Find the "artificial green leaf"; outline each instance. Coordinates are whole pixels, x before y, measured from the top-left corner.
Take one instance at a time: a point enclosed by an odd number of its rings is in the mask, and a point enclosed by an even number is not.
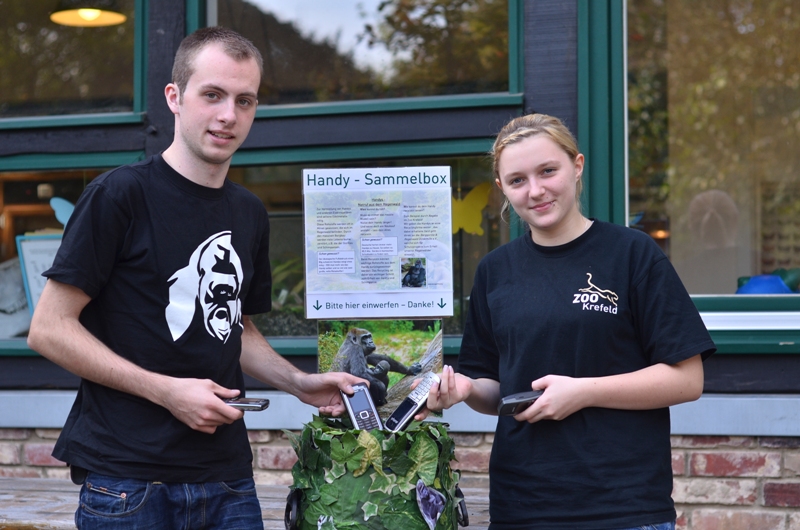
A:
[[[299,455],[301,451],[301,436],[289,430],[283,429],[282,431],[289,441],[295,452],[295,453]]]
[[[423,435],[417,437],[409,451],[409,456],[415,463],[414,470],[423,481],[425,485],[431,485],[435,477],[438,463],[438,455],[437,444],[427,436]]]
[[[332,467],[325,472],[325,481],[328,483],[332,483],[337,479],[343,476],[347,473],[346,464],[343,462],[335,461],[335,459],[332,463]]]
[[[377,439],[367,431],[361,430],[358,439],[359,446],[363,448],[364,452],[359,462],[359,466],[353,473],[355,477],[359,477],[366,472],[371,464],[379,474],[383,474],[382,463],[382,454],[381,447]]]
[[[415,501],[405,501],[401,502],[393,502],[391,506],[388,506],[381,516],[381,519],[387,529],[418,530],[429,530],[427,525],[421,516]]]
[[[397,480],[397,476],[393,474],[384,474],[375,472],[370,475],[372,479],[372,484],[369,490],[370,493],[376,492],[380,492],[388,496],[390,496],[395,484]]]
[[[370,502],[365,502],[361,508],[364,513],[364,521],[368,521],[372,517],[376,516],[378,513],[378,505],[374,503]]]
[[[297,489],[305,489],[309,487],[310,483],[309,479],[306,474],[302,469],[298,461],[292,469],[293,485]]]
[[[400,492],[405,495],[409,495],[416,487],[416,473],[412,471],[412,472],[404,476],[398,478],[396,484],[397,487]]]
[[[334,517],[334,521],[353,521],[356,517],[361,503],[368,498],[369,494],[368,490],[371,482],[368,477],[358,478],[353,477],[350,473],[337,480],[335,486],[339,491],[338,501],[330,506]]]
[[[405,454],[401,454],[391,459],[384,459],[385,466],[389,468],[398,475],[403,476],[408,474],[409,470],[414,466],[415,462]]]
[[[330,505],[337,501],[339,497],[339,489],[336,485],[332,484],[325,484],[320,489],[320,496],[319,501],[326,505]]]
[[[349,456],[349,451],[345,449],[344,445],[341,440],[333,439],[330,444],[331,459],[335,462],[344,463],[348,460]]]

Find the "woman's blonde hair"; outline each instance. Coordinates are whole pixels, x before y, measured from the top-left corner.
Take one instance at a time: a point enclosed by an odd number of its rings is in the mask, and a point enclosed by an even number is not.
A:
[[[562,149],[574,164],[579,153],[577,142],[574,136],[564,124],[558,118],[543,114],[529,114],[512,120],[504,126],[498,134],[490,153],[492,159],[494,179],[499,179],[499,158],[506,147],[531,137],[539,135],[545,135]],[[576,198],[579,210],[581,209],[580,198],[582,190],[582,178],[577,181]],[[501,216],[508,213],[510,205],[506,198],[501,211]]]

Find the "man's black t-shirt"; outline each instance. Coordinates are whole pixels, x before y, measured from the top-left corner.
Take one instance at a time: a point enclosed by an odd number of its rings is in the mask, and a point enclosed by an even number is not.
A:
[[[88,185],[68,222],[63,241],[52,268],[44,273],[48,278],[80,288],[92,298],[79,318],[89,331],[117,354],[148,370],[176,377],[210,379],[225,387],[245,390],[240,364],[242,316],[270,311],[271,279],[268,257],[269,224],[262,201],[243,188],[227,179],[221,189],[202,187],[177,174],[160,155],[102,174]],[[138,479],[180,482],[232,480],[252,476],[252,456],[243,420],[219,427],[213,435],[201,433],[178,421],[167,409],[141,398],[84,380],[54,451],[55,458],[102,474]]]
[[[459,371],[473,378],[489,378],[500,382],[501,396],[531,389],[531,381],[550,374],[574,377],[597,377],[632,372],[657,363],[674,364],[699,354],[707,357],[716,349],[696,309],[666,256],[645,233],[596,220],[587,232],[570,243],[555,247],[539,247],[528,234],[488,254],[478,266],[459,358]],[[560,421],[518,422],[511,417],[499,418],[490,465],[490,500],[492,529],[593,529],[631,527],[674,520],[675,513],[671,495],[672,486],[669,409],[639,411],[586,408]]]

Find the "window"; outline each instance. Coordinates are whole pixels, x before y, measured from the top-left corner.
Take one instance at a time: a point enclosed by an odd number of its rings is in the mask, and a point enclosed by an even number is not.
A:
[[[102,169],[79,170],[7,172],[0,172],[0,340],[26,336],[30,322],[30,314],[27,303],[20,264],[17,254],[16,237],[25,234],[37,234],[60,232],[63,228],[50,204],[50,198],[57,197],[75,203],[88,182],[105,170]]]
[[[58,3],[52,0],[31,0],[27,1],[0,2],[0,118],[10,118],[95,113],[132,112],[134,96],[134,0],[119,0],[118,6],[128,19],[120,25],[104,27],[72,27],[55,24],[48,17]]]
[[[470,200],[470,214],[477,216],[480,229],[454,215],[457,232],[453,235],[454,289],[454,317],[444,319],[444,333],[449,334],[462,334],[466,307],[477,263],[487,252],[509,240],[509,225],[499,218],[502,196],[492,181],[490,162],[486,156],[389,160],[376,160],[330,164],[312,163],[297,165],[233,167],[229,173],[229,178],[244,185],[262,199],[270,215],[271,230],[270,255],[273,272],[273,309],[271,313],[255,317],[256,324],[266,336],[317,336],[316,320],[304,319],[303,263],[304,245],[301,171],[305,168],[427,166],[450,165],[454,201]]]
[[[683,0],[629,0],[627,4],[628,44],[629,170],[631,225],[646,231],[663,246],[691,294],[733,294],[744,280],[757,275],[778,275],[796,291],[800,274],[800,141],[800,49],[796,46],[800,28],[800,0],[730,0],[710,2]]]
[[[372,0],[308,0],[288,2],[281,0],[208,0],[207,24],[231,27],[251,39],[264,55],[265,73],[259,94],[259,103],[271,105],[426,96],[504,92],[509,91],[509,9],[507,0],[474,0],[409,2]]]

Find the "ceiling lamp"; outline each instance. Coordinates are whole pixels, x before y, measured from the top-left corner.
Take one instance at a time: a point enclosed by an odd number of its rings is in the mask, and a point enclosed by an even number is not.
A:
[[[119,11],[114,0],[60,0],[57,9],[50,16],[51,21],[61,25],[79,27],[96,27],[116,25],[125,22],[127,17]]]

